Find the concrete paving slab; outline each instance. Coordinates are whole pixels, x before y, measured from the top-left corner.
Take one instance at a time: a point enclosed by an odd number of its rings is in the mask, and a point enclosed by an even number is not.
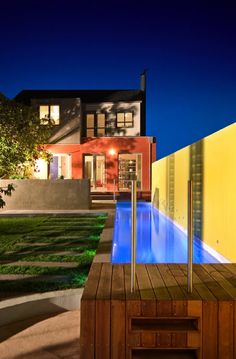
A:
[[[8,259],[7,265],[16,266],[22,266],[41,267],[58,267],[71,268],[75,268],[79,265],[78,264],[77,262],[53,262],[33,261],[35,262],[27,261],[20,261],[10,262]],[[0,261],[0,263],[3,263],[5,261]]]

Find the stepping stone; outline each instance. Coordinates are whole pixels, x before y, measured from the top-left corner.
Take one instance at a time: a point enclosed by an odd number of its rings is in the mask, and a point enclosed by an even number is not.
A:
[[[48,246],[48,243],[40,242],[28,243],[30,242],[19,242],[21,243],[16,243],[15,246],[20,246],[24,247],[25,246],[29,247],[42,246],[42,247],[44,246]]]
[[[41,267],[56,267],[71,268],[75,268],[79,265],[78,264],[77,262],[64,262],[40,261],[20,261],[10,262],[8,261],[7,265],[14,266],[22,266]]]
[[[66,275],[36,275],[18,274],[0,274],[0,281],[26,280],[35,281],[35,280],[40,281],[67,281],[69,277]]]

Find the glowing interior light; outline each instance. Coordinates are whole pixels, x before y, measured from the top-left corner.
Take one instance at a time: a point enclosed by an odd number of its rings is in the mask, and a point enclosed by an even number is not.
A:
[[[114,156],[116,153],[115,149],[110,149],[109,151],[109,155]]]

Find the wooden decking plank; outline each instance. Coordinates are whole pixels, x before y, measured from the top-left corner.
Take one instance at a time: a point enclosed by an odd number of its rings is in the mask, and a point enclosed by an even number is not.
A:
[[[125,264],[127,265],[124,265],[124,272],[125,288],[125,292],[126,300],[140,300],[140,294],[137,281],[137,275],[136,278],[136,288],[135,292],[131,293],[131,268],[129,264]]]
[[[146,266],[150,279],[152,286],[154,292],[157,300],[170,300],[171,298],[169,293],[166,287],[158,268],[156,265],[152,265],[150,264]]]
[[[204,300],[216,300],[216,298],[213,294],[205,284],[196,273],[195,268],[199,265],[197,264],[193,264],[193,286],[196,290],[203,301]],[[179,264],[180,268],[182,269],[186,276],[187,278],[187,265],[185,264]]]
[[[195,267],[195,272],[208,288],[214,295],[218,300],[224,300],[231,299],[230,295],[216,282],[202,266],[200,263],[199,265]]]
[[[99,300],[109,300],[111,296],[111,292],[112,272],[113,268],[112,264],[108,263],[103,263],[102,266],[100,274],[100,278],[98,287],[97,292],[96,299]]]
[[[136,266],[136,268],[137,280],[141,298],[143,300],[155,300],[156,298],[155,294],[152,287],[148,273],[145,265],[140,264]]]
[[[136,269],[138,285],[139,287],[141,299],[141,310],[142,316],[147,317],[155,317],[156,315],[156,297],[154,292],[152,286],[146,266],[147,265],[137,265]],[[155,347],[156,343],[156,337],[155,333],[142,332],[141,335],[141,346],[144,347]]]
[[[100,300],[96,300],[96,319],[95,323],[96,331],[95,341],[96,345],[95,350],[96,355],[95,356],[96,359],[110,359],[110,327],[111,313],[111,309],[110,300],[98,299]]]
[[[125,300],[112,300],[111,305],[111,355],[111,359],[126,359],[126,305]]]
[[[232,299],[236,298],[236,288],[234,288],[230,282],[212,265],[210,264],[203,264],[202,266],[217,283],[228,293],[231,299]]]
[[[169,268],[172,274],[175,278],[177,282],[181,288],[183,292],[184,292],[187,299],[197,300],[201,298],[200,297],[198,293],[194,287],[192,293],[188,293],[187,280],[187,276],[180,266],[177,264],[168,264]]]
[[[96,302],[96,337],[95,341],[96,345],[96,359],[110,359],[110,319],[111,315],[110,310],[111,287],[112,279],[112,274],[113,266],[109,263],[103,263],[101,268],[100,279],[97,291]]]
[[[99,285],[100,276],[102,265],[101,263],[93,263],[91,266],[89,273],[87,282],[86,282],[82,297],[84,300],[88,300],[95,299],[97,293],[98,283]]]
[[[225,278],[225,279],[230,285],[227,284],[228,289],[230,293],[233,297],[234,300],[236,300],[236,277],[228,270],[222,265],[224,264],[212,264],[212,266],[219,274]]]
[[[217,266],[221,274],[232,284],[235,289],[236,287],[236,268],[234,268],[233,264],[216,264],[213,266]]]
[[[82,297],[81,304],[81,323],[80,328],[81,332],[80,341],[80,352],[81,358],[86,359],[95,359],[95,305],[95,301],[90,299],[85,301]]]
[[[191,331],[187,333],[187,341],[188,347],[195,347],[199,348],[200,354],[199,352],[199,356],[201,359],[202,343],[202,300],[191,300],[187,302],[187,315],[189,316],[196,317],[198,318],[196,331]]]
[[[186,296],[185,295],[179,286],[177,282],[172,274],[169,269],[168,265],[166,264],[157,264],[157,266],[159,270],[167,288],[173,300],[181,300],[185,299]]]
[[[234,325],[233,324],[233,317],[234,319],[233,312],[233,301],[221,301],[219,302],[218,323],[219,328],[218,333],[218,352],[219,358],[235,359],[234,358],[233,354],[234,355],[233,330]]]
[[[234,326],[234,332],[233,330],[234,336],[233,340],[234,348],[234,358],[236,358],[236,301],[234,301],[234,316],[233,320]]]
[[[125,290],[124,265],[113,265],[112,285],[111,296],[111,355],[111,359],[125,359],[126,355],[126,313]]]
[[[114,300],[125,300],[126,296],[125,295],[125,281],[124,270],[124,266],[120,264],[116,264],[114,265],[113,266],[112,282],[111,295],[111,299]]]
[[[226,263],[222,264],[224,268],[230,272],[235,276],[236,276],[236,264],[232,263]]]
[[[218,336],[218,301],[203,301],[202,306],[202,359],[218,358],[218,350],[217,346]]]

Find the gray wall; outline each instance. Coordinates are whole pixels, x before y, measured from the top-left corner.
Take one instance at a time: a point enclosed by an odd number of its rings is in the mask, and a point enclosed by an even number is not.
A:
[[[0,180],[0,186],[5,186],[10,183],[12,183],[15,189],[11,197],[4,196],[4,199],[6,203],[4,210],[65,210],[90,209],[90,183],[88,179],[78,180],[35,180],[37,179],[29,180],[10,180]]]

